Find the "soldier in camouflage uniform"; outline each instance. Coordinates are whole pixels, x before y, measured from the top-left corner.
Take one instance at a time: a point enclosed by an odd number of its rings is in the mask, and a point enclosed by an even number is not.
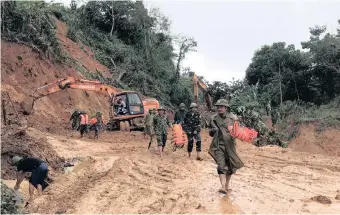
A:
[[[78,130],[80,125],[80,111],[77,109],[75,109],[70,118],[70,121],[72,121],[72,129],[75,130],[75,129]]]
[[[171,124],[168,118],[165,113],[165,109],[163,107],[159,107],[161,108],[158,108],[158,113],[153,119],[153,124],[155,132],[157,139],[160,155],[162,158],[162,153],[164,150],[166,144],[167,138],[167,131],[168,127],[171,127]]]
[[[179,107],[180,107],[180,110],[175,113],[174,119],[174,123],[177,124],[183,124],[185,116],[186,116],[187,112],[185,110],[185,104],[183,103],[181,103]]]
[[[192,103],[190,106],[190,111],[185,115],[184,122],[184,129],[188,137],[188,154],[190,158],[193,149],[193,145],[194,139],[196,142],[197,160],[203,160],[200,156],[201,150],[201,138],[200,134],[201,128],[201,116],[198,112],[198,107],[196,103]]]

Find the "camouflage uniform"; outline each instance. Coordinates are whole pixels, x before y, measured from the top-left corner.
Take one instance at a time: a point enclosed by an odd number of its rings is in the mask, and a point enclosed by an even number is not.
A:
[[[194,113],[191,111],[187,113],[184,119],[184,129],[188,137],[188,152],[192,152],[193,148],[193,143],[195,138],[196,144],[196,150],[197,152],[201,152],[201,138],[200,134],[201,128],[201,117],[199,113]]]
[[[162,146],[164,149],[167,139],[167,131],[169,126],[170,128],[171,124],[167,116],[166,115],[162,116],[158,114],[153,118],[153,124],[155,132],[155,133],[157,137],[158,146]]]
[[[72,129],[75,130],[75,129],[78,130],[80,125],[80,111],[78,110],[74,110],[74,111],[71,116],[70,118],[70,122],[72,119]]]

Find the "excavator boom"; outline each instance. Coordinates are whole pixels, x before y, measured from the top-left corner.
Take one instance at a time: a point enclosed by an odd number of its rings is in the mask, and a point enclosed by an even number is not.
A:
[[[205,98],[208,109],[209,110],[213,109],[212,108],[212,100],[210,95],[208,94],[207,89],[208,88],[207,85],[200,80],[198,78],[196,74],[193,75],[194,91],[194,102],[197,103],[198,103],[198,86],[205,94]]]
[[[93,91],[107,93],[110,97],[111,98],[117,93],[122,92],[122,90],[104,84],[98,81],[94,81],[82,79],[78,79],[74,77],[67,77],[69,78],[61,79],[56,81],[38,88],[37,89],[33,94],[33,96],[35,99],[52,94],[58,92],[67,88],[78,89],[89,91]]]

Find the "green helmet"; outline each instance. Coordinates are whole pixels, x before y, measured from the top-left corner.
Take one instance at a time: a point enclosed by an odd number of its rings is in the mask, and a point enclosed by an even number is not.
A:
[[[196,103],[191,103],[190,106],[190,108],[197,108],[198,107]]]
[[[158,110],[164,110],[165,112],[165,108],[162,106],[161,106],[156,110],[160,111]]]
[[[22,157],[16,156],[15,155],[12,159],[12,164],[15,165],[22,159]]]
[[[181,107],[185,108],[185,104],[183,103],[182,103],[178,106]]]
[[[225,99],[220,99],[216,102],[215,106],[221,106],[230,107],[230,106],[227,100]]]

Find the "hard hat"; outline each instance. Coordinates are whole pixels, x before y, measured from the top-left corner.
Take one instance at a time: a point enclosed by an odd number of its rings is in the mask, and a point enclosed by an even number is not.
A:
[[[227,100],[223,99],[219,99],[216,103],[215,106],[221,106],[230,107],[230,106]]]
[[[19,156],[14,156],[12,159],[12,164],[15,165],[23,158]]]
[[[190,108],[197,108],[198,107],[196,103],[191,103],[190,106]]]
[[[164,110],[165,112],[165,108],[161,106],[156,110]]]
[[[185,105],[186,104],[182,103],[178,106],[181,107],[185,107]]]

